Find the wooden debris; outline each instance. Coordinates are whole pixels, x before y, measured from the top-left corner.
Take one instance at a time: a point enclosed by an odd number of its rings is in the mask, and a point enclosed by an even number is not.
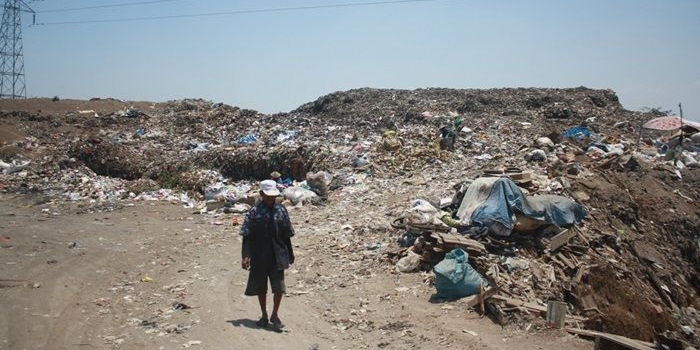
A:
[[[414,228],[426,231],[436,231],[448,233],[450,232],[452,228],[448,226],[444,225],[423,224],[419,224],[411,223],[412,224],[405,223],[406,227]]]
[[[32,282],[27,280],[6,279],[0,279],[0,288],[24,287],[28,286],[32,284]]]
[[[394,256],[404,256],[409,248],[410,247],[403,247],[395,249],[388,251],[386,254],[391,257]]]
[[[461,248],[471,255],[475,256],[484,254],[486,251],[486,247],[481,243],[475,240],[467,238],[463,236],[446,233],[433,232],[431,235],[432,238],[437,240],[437,246],[441,248],[445,251],[449,251],[455,248]]]
[[[590,294],[580,298],[579,301],[581,304],[581,306],[584,311],[597,310],[597,305],[594,299],[592,294]]]
[[[659,295],[664,302],[673,310],[677,312],[681,309],[674,303],[670,297],[664,289],[664,286],[652,270],[648,267],[646,267],[646,271],[650,281],[652,285]]]
[[[484,300],[485,300],[484,293],[485,295],[484,286],[482,285],[480,285],[480,291],[478,297],[480,309],[480,317],[483,317],[485,314],[485,309]]]
[[[562,268],[565,268],[565,266],[563,262],[559,260],[558,255],[554,255],[550,256],[550,258],[554,263]]]
[[[491,286],[483,290],[483,293],[480,293],[480,295],[475,295],[468,297],[464,299],[466,303],[468,308],[474,307],[480,304],[482,300],[486,300],[494,296],[498,293],[499,289],[496,287]]]
[[[566,328],[567,332],[574,334],[590,337],[595,339],[595,350],[651,350],[655,349],[654,344],[617,335],[594,331],[571,328]]]
[[[502,296],[498,295],[494,295],[491,299],[503,302],[508,306],[515,307],[521,307],[526,309],[531,312],[542,314],[547,312],[547,307],[539,305],[534,303],[526,302],[521,300],[509,298]],[[583,317],[571,315],[566,315],[566,322],[584,322],[589,319]]]
[[[577,231],[575,230],[564,230],[558,234],[553,237],[552,238],[550,244],[550,251],[554,251],[558,249],[562,246],[568,243],[568,241],[572,238],[577,235]]]
[[[558,253],[557,256],[558,259],[564,263],[565,267],[569,268],[573,270],[576,269],[576,265],[562,253]]]

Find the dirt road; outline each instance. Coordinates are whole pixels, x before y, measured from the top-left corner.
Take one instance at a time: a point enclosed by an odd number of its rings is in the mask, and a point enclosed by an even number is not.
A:
[[[49,202],[39,197],[2,195],[0,199],[2,247],[0,251],[0,349],[81,349],[94,348],[161,349],[193,348],[210,349],[310,349],[395,349],[453,348],[496,349],[591,349],[592,345],[560,331],[540,329],[541,322],[535,319],[530,330],[502,329],[487,318],[481,319],[461,302],[435,304],[428,301],[434,289],[424,282],[426,274],[394,274],[392,266],[381,261],[381,249],[369,249],[361,242],[374,242],[376,228],[362,225],[359,205],[351,205],[352,196],[336,199],[341,207],[349,208],[345,219],[338,218],[332,206],[289,208],[296,227],[297,262],[287,273],[288,296],[283,299],[281,316],[287,326],[282,334],[258,328],[253,324],[259,316],[257,300],[243,295],[246,272],[240,268],[240,243],[236,215],[209,216],[196,214],[178,204],[155,202],[118,203],[116,209],[80,214],[81,209]]]

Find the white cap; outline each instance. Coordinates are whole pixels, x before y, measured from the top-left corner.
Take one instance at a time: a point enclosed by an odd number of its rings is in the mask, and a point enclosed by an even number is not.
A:
[[[260,189],[264,194],[268,196],[275,197],[280,195],[280,193],[277,187],[277,183],[275,181],[271,180],[264,180],[260,182]]]

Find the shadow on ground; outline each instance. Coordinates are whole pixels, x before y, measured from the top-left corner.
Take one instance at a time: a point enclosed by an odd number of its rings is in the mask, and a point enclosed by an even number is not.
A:
[[[242,318],[244,319],[230,320],[225,321],[235,327],[244,327],[253,329],[257,329],[269,331],[278,333],[282,333],[284,331],[282,330],[276,329],[270,326],[266,327],[261,327],[257,325],[255,320]]]

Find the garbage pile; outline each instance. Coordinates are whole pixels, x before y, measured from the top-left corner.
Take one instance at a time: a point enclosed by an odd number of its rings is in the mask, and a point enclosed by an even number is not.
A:
[[[564,308],[560,327],[576,326],[610,333],[674,347],[678,344],[697,344],[696,336],[700,258],[700,226],[698,222],[696,172],[683,170],[694,168],[699,144],[693,141],[700,130],[687,123],[683,129],[660,135],[644,130],[613,137],[594,131],[586,125],[563,129],[561,134],[535,138],[533,145],[542,156],[534,157],[532,151],[520,150],[525,162],[503,159],[500,168],[471,172],[475,178],[456,184],[454,196],[433,201],[418,199],[410,203],[401,216],[392,222],[400,248],[388,251],[388,256],[400,272],[425,271],[434,273],[436,297],[449,299],[469,296],[468,305],[477,307],[503,325],[511,322],[527,324],[522,315],[537,314],[550,323],[551,307],[557,303]],[[524,171],[509,164],[516,164],[526,167]],[[678,156],[669,156],[669,149]]]
[[[467,294],[478,292],[475,304],[499,323],[520,323],[519,314],[546,313],[550,302],[559,309],[563,323],[646,341],[670,339],[697,345],[700,280],[700,231],[698,178],[699,126],[681,118],[624,110],[613,90],[571,89],[506,89],[472,90],[436,89],[401,90],[368,88],[332,93],[289,112],[270,115],[195,98],[151,104],[97,99],[68,109],[70,101],[27,100],[25,110],[7,110],[0,105],[4,132],[0,149],[0,190],[6,193],[40,194],[58,203],[75,203],[91,210],[103,210],[136,200],[166,200],[205,212],[240,214],[255,201],[255,181],[276,177],[288,205],[334,205],[334,197],[362,195],[363,182],[378,187],[400,183],[393,190],[407,193],[427,182],[450,183],[437,198],[411,198],[403,213],[384,226],[380,217],[367,232],[381,232],[395,244],[391,249],[373,245],[371,257],[379,262],[388,255],[399,271],[431,271],[448,257],[434,283],[442,286],[449,269],[478,273]],[[37,110],[31,103],[62,108]]]

